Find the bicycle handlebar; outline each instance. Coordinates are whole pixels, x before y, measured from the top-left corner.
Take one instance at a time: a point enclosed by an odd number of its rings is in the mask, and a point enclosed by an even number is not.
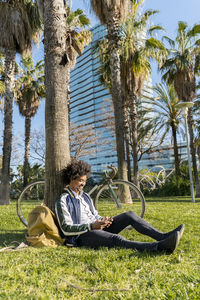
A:
[[[118,169],[112,165],[107,165],[107,169],[108,168],[112,170],[111,174],[108,174],[107,171],[102,172],[104,173],[106,178],[109,179],[113,179],[117,173],[118,171]],[[102,173],[98,172],[92,172],[92,174],[97,175],[102,175]]]
[[[108,165],[107,167],[112,170],[112,173],[107,176],[111,179],[113,179],[117,173],[117,171],[118,171],[116,167],[112,165]]]

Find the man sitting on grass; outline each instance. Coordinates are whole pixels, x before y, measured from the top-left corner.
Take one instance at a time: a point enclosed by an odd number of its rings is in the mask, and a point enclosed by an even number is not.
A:
[[[167,253],[171,253],[176,249],[184,230],[184,223],[168,233],[164,233],[158,230],[131,211],[126,212],[113,217],[101,217],[95,209],[90,196],[83,191],[87,179],[90,175],[91,169],[90,165],[83,161],[71,160],[73,161],[62,170],[62,176],[63,184],[67,185],[64,192],[56,202],[55,208],[57,217],[61,232],[61,236],[66,239],[65,243],[80,247],[88,247],[96,249],[103,246],[111,248],[116,247],[131,249],[135,249],[139,251],[158,252],[163,251]],[[131,241],[123,238],[119,233],[130,224],[135,230],[156,240],[156,242],[143,242]]]

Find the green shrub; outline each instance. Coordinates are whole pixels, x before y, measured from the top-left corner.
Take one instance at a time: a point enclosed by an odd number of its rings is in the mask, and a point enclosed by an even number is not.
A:
[[[180,177],[177,181],[174,177],[172,180],[167,180],[165,184],[160,187],[159,187],[151,192],[148,193],[148,195],[157,196],[183,196],[190,195],[190,181]]]
[[[144,189],[143,190],[144,195],[147,196],[151,195],[152,196],[185,196],[190,195],[190,185],[189,174],[188,165],[184,163],[184,164],[181,165],[180,170],[181,175],[177,178],[174,173],[169,177],[168,177],[163,185],[159,186],[155,189],[154,190]]]
[[[23,189],[23,165],[19,165],[17,168],[17,173],[12,175],[11,187],[10,192],[12,199],[16,199],[18,198],[20,193]],[[29,183],[36,180],[44,179],[44,171],[45,173],[44,167],[38,164],[34,164],[33,166],[29,166],[28,173],[28,183]]]

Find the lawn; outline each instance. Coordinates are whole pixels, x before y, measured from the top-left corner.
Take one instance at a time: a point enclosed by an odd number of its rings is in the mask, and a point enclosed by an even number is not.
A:
[[[200,202],[192,203],[189,197],[169,197],[164,199],[148,198],[145,219],[163,231],[167,231],[185,222],[185,231],[177,250],[172,255],[161,254],[157,255],[122,249],[109,249],[103,248],[99,250],[60,247],[54,248],[35,248],[29,247],[25,249],[11,252],[0,252],[0,299],[83,299],[143,299],[191,299],[200,299],[200,217]],[[19,220],[16,214],[15,201],[9,206],[0,206],[1,221],[0,226],[0,248],[25,241],[26,228]],[[122,235],[132,240],[151,241],[151,239],[132,230],[123,230]],[[130,205],[108,213],[104,207],[100,207],[99,211],[102,215],[107,214],[114,215],[126,210],[135,209]]]

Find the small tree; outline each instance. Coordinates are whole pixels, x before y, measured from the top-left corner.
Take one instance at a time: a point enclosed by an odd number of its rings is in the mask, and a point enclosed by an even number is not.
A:
[[[80,159],[94,155],[96,152],[96,144],[98,143],[98,146],[101,146],[104,142],[101,143],[101,145],[98,142],[100,136],[96,136],[95,128],[90,125],[86,124],[82,124],[76,125],[75,123],[71,123],[70,126],[70,148],[72,155],[73,153],[73,158]]]
[[[174,158],[175,162],[175,166],[176,178],[180,177],[180,163],[178,153],[177,134],[178,130],[178,126],[181,120],[181,114],[180,110],[175,106],[178,104],[179,100],[176,93],[174,88],[172,85],[168,86],[165,86],[161,84],[157,84],[153,89],[155,93],[155,97],[145,97],[148,99],[145,104],[151,104],[151,107],[149,109],[147,108],[148,111],[155,114],[154,121],[154,126],[155,130],[160,138],[161,143],[162,143],[167,134],[171,132],[173,139]]]
[[[14,79],[15,73],[15,69],[16,53],[24,54],[26,52],[31,48],[32,42],[32,38],[36,35],[37,31],[40,27],[39,17],[36,5],[30,0],[22,0],[14,1],[8,0],[6,1],[0,0],[0,26],[1,30],[0,41],[0,47],[4,49],[5,57],[5,93],[4,116],[4,128],[3,151],[3,157],[2,174],[0,190],[0,204],[10,204],[9,194],[10,174],[10,165],[12,142],[12,126],[13,104]]]
[[[180,100],[186,102],[191,101],[192,103],[195,97],[197,84],[196,83],[196,76],[199,76],[200,72],[200,46],[199,48],[200,40],[200,24],[196,24],[190,29],[186,23],[182,21],[178,23],[178,31],[175,40],[173,40],[166,36],[162,37],[169,43],[169,58],[165,60],[160,70],[164,73],[162,79],[170,84],[173,84],[179,99]],[[195,177],[196,196],[199,197],[200,195],[200,185],[197,168],[196,155],[196,151],[194,145],[193,118],[192,108],[188,108],[188,123],[190,138],[190,145],[193,165],[194,179]]]
[[[101,23],[107,26],[108,33],[108,37],[110,53],[110,63],[109,61],[111,79],[112,85],[112,96],[114,111],[115,123],[116,146],[118,161],[119,177],[127,181],[127,168],[125,158],[124,131],[123,103],[122,99],[121,82],[120,59],[120,42],[121,38],[120,33],[120,24],[125,18],[128,11],[129,0],[123,0],[120,1],[116,0],[112,1],[96,0],[91,0],[91,4],[94,11],[100,20]],[[124,201],[129,202],[128,191],[127,193],[127,197],[124,193]]]
[[[33,161],[37,161],[41,163],[43,166],[45,163],[45,134],[43,130],[43,129],[36,130],[36,129],[31,133],[30,150],[30,157]]]
[[[15,98],[18,105],[20,114],[25,117],[25,141],[24,162],[24,166],[23,170],[24,174],[24,179],[23,183],[24,187],[27,185],[28,179],[29,157],[30,148],[31,128],[31,118],[33,118],[37,112],[40,104],[40,99],[45,97],[44,86],[44,66],[41,60],[34,67],[33,62],[31,55],[28,57],[21,60],[21,67],[22,65],[21,73],[17,79],[15,90]]]
[[[120,31],[121,35],[119,51],[120,51],[120,67],[121,87],[123,99],[123,113],[124,133],[126,144],[127,160],[129,166],[129,151],[132,155],[134,164],[134,183],[138,186],[138,148],[139,142],[138,131],[138,112],[142,104],[142,99],[140,102],[141,95],[144,85],[151,73],[151,69],[149,61],[153,58],[157,60],[161,59],[166,53],[165,48],[161,42],[151,36],[155,30],[159,30],[163,29],[159,26],[148,27],[148,19],[157,12],[155,11],[145,11],[143,14],[139,13],[143,1],[132,1],[132,5],[130,5],[129,11],[125,20],[121,26]],[[111,58],[109,44],[108,40],[105,39],[99,43],[100,55],[100,60],[102,64],[99,70],[102,74],[101,79],[108,87],[112,94],[113,89],[112,82],[110,78],[111,74],[110,62]],[[130,170],[129,172],[129,180],[130,178]],[[131,146],[131,152],[130,149],[130,144]]]

